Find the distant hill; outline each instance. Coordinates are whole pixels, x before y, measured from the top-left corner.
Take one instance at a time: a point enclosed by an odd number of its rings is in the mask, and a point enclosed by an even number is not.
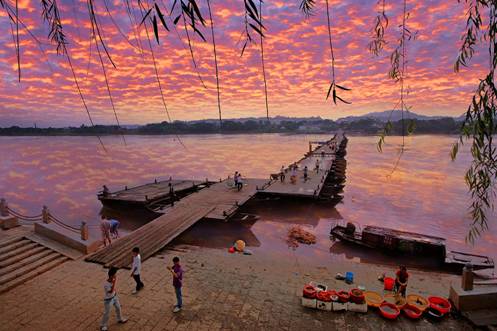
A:
[[[370,119],[375,120],[379,122],[386,122],[389,120],[393,122],[401,120],[403,115],[405,119],[414,119],[419,121],[432,120],[436,120],[446,118],[453,118],[448,116],[429,116],[417,114],[413,112],[406,111],[402,114],[401,110],[385,110],[387,111],[367,113],[367,114],[356,116],[349,116],[341,118],[336,121],[338,123],[349,123],[364,119]],[[461,119],[459,117],[454,119],[457,121]]]

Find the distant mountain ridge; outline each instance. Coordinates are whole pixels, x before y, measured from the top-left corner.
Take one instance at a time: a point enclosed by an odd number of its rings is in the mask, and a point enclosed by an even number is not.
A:
[[[389,120],[393,122],[401,120],[402,118],[407,119],[413,119],[421,121],[430,120],[434,120],[446,118],[452,118],[455,120],[460,120],[462,117],[440,116],[430,116],[418,114],[408,111],[404,111],[403,113],[399,110],[387,110],[380,112],[373,112],[362,115],[354,116],[349,116],[341,118],[336,120],[337,123],[349,123],[363,119],[370,119],[375,120],[381,122],[386,122]]]

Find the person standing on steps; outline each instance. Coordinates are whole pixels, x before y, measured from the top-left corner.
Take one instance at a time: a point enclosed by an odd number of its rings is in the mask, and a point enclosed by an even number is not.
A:
[[[116,292],[116,287],[117,273],[118,269],[114,267],[111,267],[108,272],[108,278],[104,285],[104,293],[105,291],[104,300],[104,314],[101,322],[100,329],[102,331],[107,331],[108,329],[107,325],[108,323],[111,306],[114,305],[116,313],[118,322],[122,324],[127,323],[127,318],[123,318],[120,304],[119,299]]]
[[[180,260],[179,257],[174,257],[173,260],[173,265],[172,267],[168,266],[167,269],[172,273],[173,277],[173,288],[174,286],[177,302],[173,310],[174,313],[181,311],[183,305],[182,304],[182,289],[183,271],[180,264]]]
[[[107,218],[103,215],[101,217],[100,227],[102,236],[102,239],[104,246],[107,246],[107,241],[110,246],[111,242],[111,233],[110,235],[111,229],[111,224]]]

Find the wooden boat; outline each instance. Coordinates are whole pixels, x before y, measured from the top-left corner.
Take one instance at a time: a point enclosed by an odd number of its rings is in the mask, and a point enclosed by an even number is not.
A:
[[[455,270],[461,270],[466,264],[471,263],[474,270],[494,268],[494,262],[491,258],[484,256],[471,254],[455,251],[446,251],[446,239],[439,237],[410,232],[402,231],[376,226],[367,226],[360,232],[356,231],[356,227],[350,223],[345,226],[338,224],[331,229],[330,236],[343,241],[374,249],[379,249],[389,253],[405,255],[428,256],[436,260],[445,267]]]

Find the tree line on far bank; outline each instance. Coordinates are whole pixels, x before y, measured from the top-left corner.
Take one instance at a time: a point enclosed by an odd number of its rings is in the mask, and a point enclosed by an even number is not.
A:
[[[12,126],[7,128],[0,128],[0,135],[7,136],[38,135],[42,136],[59,135],[109,135],[118,134],[141,135],[194,134],[204,134],[223,133],[227,134],[240,133],[330,133],[341,129],[347,133],[354,133],[372,135],[378,134],[384,126],[384,122],[367,118],[346,122],[338,122],[327,119],[269,121],[265,120],[224,120],[221,128],[219,123],[214,121],[180,121],[155,123],[134,127],[126,127],[114,125],[103,125],[57,128],[45,128]],[[460,132],[461,123],[453,118],[440,118],[442,119],[419,120],[413,120],[416,127],[415,134],[456,134]],[[392,122],[392,135],[400,135],[408,129],[402,126],[402,121]]]

